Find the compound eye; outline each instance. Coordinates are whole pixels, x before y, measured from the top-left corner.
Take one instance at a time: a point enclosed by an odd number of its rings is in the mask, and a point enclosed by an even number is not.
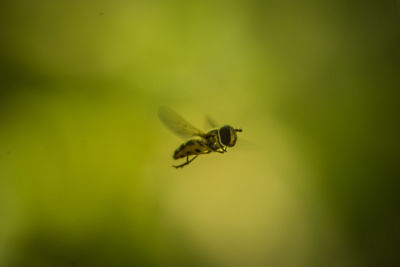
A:
[[[226,146],[230,146],[231,137],[231,133],[230,128],[229,126],[224,126],[219,129],[220,140],[222,144]]]

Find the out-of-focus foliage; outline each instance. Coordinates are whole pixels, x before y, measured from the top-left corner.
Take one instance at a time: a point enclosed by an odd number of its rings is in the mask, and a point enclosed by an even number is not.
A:
[[[398,1],[71,1],[49,1],[5,0],[0,5],[0,266],[340,266],[386,266],[399,264],[397,246],[399,239],[398,221],[399,133],[398,128],[400,55],[400,5]],[[199,128],[203,128],[205,115],[210,115],[220,123],[243,128],[236,146],[227,153],[201,156],[182,170],[173,169],[172,153],[183,141],[167,130],[157,119],[157,108],[161,105],[170,106]]]

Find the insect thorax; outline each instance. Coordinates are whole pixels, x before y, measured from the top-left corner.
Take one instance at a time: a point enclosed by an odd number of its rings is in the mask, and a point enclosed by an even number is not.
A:
[[[215,129],[208,132],[205,137],[208,148],[209,147],[214,151],[216,151],[223,148],[223,146],[222,146],[218,136],[218,131],[219,130]]]

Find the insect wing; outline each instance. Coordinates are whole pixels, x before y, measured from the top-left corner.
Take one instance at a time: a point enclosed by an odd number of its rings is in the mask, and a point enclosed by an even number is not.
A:
[[[207,115],[205,118],[206,122],[205,120],[207,128],[218,128],[218,124],[216,122],[211,116]]]
[[[160,119],[166,126],[169,129],[176,134],[181,137],[186,138],[194,136],[199,136],[203,137],[205,135],[204,132],[203,132],[192,125],[184,119],[174,111],[170,109],[165,107],[161,107],[158,111],[158,114]]]

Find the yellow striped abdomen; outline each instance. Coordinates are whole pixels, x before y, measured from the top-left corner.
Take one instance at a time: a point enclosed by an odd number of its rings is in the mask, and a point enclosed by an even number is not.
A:
[[[190,155],[196,155],[201,154],[210,153],[210,149],[206,146],[207,145],[201,141],[203,140],[196,139],[192,139],[181,145],[178,149],[175,150],[173,157],[175,159],[183,158]]]

